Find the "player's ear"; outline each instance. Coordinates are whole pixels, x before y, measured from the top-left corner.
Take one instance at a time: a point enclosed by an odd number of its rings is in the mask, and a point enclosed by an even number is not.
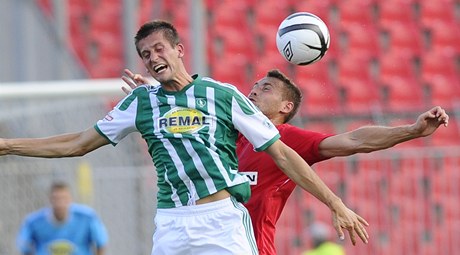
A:
[[[282,112],[287,114],[293,111],[294,107],[294,103],[289,101],[285,101],[282,103],[284,103],[281,110]]]
[[[181,58],[184,56],[184,48],[183,44],[179,43],[180,44],[176,44],[178,45],[176,46],[178,50],[178,57]]]

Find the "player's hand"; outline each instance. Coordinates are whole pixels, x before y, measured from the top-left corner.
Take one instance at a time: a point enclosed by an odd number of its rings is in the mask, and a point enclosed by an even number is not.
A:
[[[124,71],[125,75],[123,77],[122,75],[122,80],[130,87],[122,86],[121,90],[127,94],[128,94],[134,89],[139,86],[144,84],[148,84],[149,82],[146,78],[139,74],[135,74],[130,71],[129,69],[125,69]]]
[[[340,239],[344,241],[345,237],[343,232],[343,228],[347,230],[350,236],[351,241],[353,245],[356,245],[356,239],[355,232],[363,242],[367,244],[369,236],[365,228],[369,225],[366,220],[345,206],[342,201],[339,200],[332,208],[331,206],[333,225],[337,232]]]
[[[416,123],[413,124],[413,127],[416,133],[423,137],[423,136],[427,136],[432,134],[440,125],[448,126],[449,117],[445,110],[439,106],[437,106],[420,115],[417,119]]]

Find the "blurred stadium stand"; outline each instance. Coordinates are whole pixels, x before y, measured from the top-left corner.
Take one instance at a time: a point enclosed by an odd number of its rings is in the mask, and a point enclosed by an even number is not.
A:
[[[8,35],[1,39],[0,82],[61,79],[102,78],[119,78],[125,66],[142,73],[144,69],[131,42],[137,27],[147,20],[159,18],[171,21],[177,26],[187,50],[185,61],[189,70],[209,70],[203,74],[235,85],[246,95],[255,81],[263,77],[269,69],[278,68],[294,79],[304,93],[304,102],[295,122],[307,129],[327,133],[343,132],[365,124],[410,124],[423,111],[435,105],[444,106],[451,116],[449,127],[440,129],[433,137],[417,139],[386,151],[317,163],[314,167],[332,189],[370,222],[371,243],[352,246],[348,240],[344,244],[348,254],[404,255],[455,255],[460,241],[460,184],[460,29],[460,0],[307,0],[303,1],[217,0],[201,0],[204,15],[200,17],[191,16],[198,0],[72,0],[64,1],[42,0],[0,1],[0,20]],[[150,212],[143,201],[138,202],[136,211],[120,215],[122,205],[110,202],[113,193],[127,200],[134,200],[138,191],[145,197],[142,189],[124,195],[120,185],[126,180],[121,169],[118,177],[107,178],[102,172],[114,170],[98,166],[98,186],[102,193],[97,197],[98,209],[107,220],[113,234],[111,254],[145,254],[145,247],[149,247],[151,229],[146,230],[143,222],[135,221],[137,214],[144,216]],[[281,57],[276,48],[275,36],[279,23],[289,14],[298,11],[314,12],[327,23],[331,34],[331,47],[321,61],[310,66],[292,66]],[[22,189],[16,187],[28,186],[37,175],[40,183],[55,171],[41,170],[31,175],[24,168],[35,168],[33,164],[0,159],[0,165],[16,169],[7,175],[0,170],[2,183],[0,197],[0,255],[13,254],[13,236],[19,224],[19,217],[10,220],[11,215],[23,214],[41,204],[45,198],[37,195],[29,197],[40,184]],[[296,190],[288,204],[278,225],[277,246],[280,255],[297,254],[311,246],[305,228],[314,220],[330,221],[330,214],[326,207],[301,190]],[[202,53],[193,51],[197,36],[203,37],[206,44]],[[0,131],[19,129],[20,122],[6,125],[0,117]],[[142,182],[144,172],[127,176],[131,182]],[[61,168],[46,161],[40,161],[39,169]],[[206,23],[203,32],[192,25],[198,18]],[[204,55],[205,62],[197,67],[196,54]],[[117,246],[117,240],[130,247],[129,251]],[[32,128],[47,124],[35,119]],[[129,238],[124,232],[148,238]],[[126,13],[128,6],[134,6],[134,13]],[[135,20],[133,28],[128,26],[128,19]],[[89,105],[80,112],[92,112]],[[64,23],[60,10],[66,10]],[[123,215],[126,224],[118,223]],[[136,184],[126,188],[135,191]],[[59,31],[67,37],[61,39]]]

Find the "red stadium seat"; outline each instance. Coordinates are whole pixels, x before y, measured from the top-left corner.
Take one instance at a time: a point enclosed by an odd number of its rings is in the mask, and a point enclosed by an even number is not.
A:
[[[442,127],[429,138],[430,144],[433,146],[458,146],[460,143],[460,128],[456,121],[451,119],[449,123],[448,127]]]
[[[388,40],[388,45],[383,45],[385,51],[391,51],[396,52],[396,54],[400,56],[404,56],[412,58],[418,57],[422,54],[423,50],[423,41],[422,34],[419,29],[415,26],[402,23],[394,23],[390,26],[387,26],[383,31],[382,29],[382,34],[386,35]]]
[[[456,60],[455,56],[446,53],[438,50],[432,50],[422,55],[421,62],[422,78],[425,83],[433,83],[435,78],[440,82],[439,80],[445,79],[455,81],[459,79],[459,76],[456,67]]]
[[[346,54],[339,58],[338,67],[338,78],[336,78],[340,84],[341,82],[346,80],[355,79],[369,81],[373,80],[375,78],[376,66],[376,61],[370,56],[366,54]]]
[[[456,8],[455,5],[455,1],[451,0],[440,0],[436,1],[420,1],[420,21],[423,27],[429,28],[439,22],[446,23],[451,23],[455,21],[455,12]]]
[[[416,65],[412,58],[408,56],[403,55],[398,51],[390,51],[385,54],[379,59],[379,64],[380,68],[379,75],[379,82],[383,84],[387,84],[389,80],[393,80],[395,78],[402,78],[417,81],[418,79],[416,75]]]
[[[246,95],[248,95],[254,81],[249,81],[247,71],[250,64],[245,56],[239,55],[240,56],[230,55],[224,55],[222,60],[220,64],[215,64],[211,66],[211,77],[217,80],[225,83],[229,83],[237,87],[240,91]]]
[[[452,55],[460,53],[460,29],[458,26],[458,22],[439,22],[431,25],[430,33],[431,37],[431,45],[430,45],[433,50],[441,51],[447,54],[452,54]]]
[[[336,134],[336,129],[334,123],[331,121],[313,121],[311,122],[307,122],[304,127],[307,130],[325,134]]]
[[[254,28],[255,34],[260,44],[260,54],[263,54],[268,51],[273,52],[277,52],[276,41],[275,39],[278,28],[282,21],[290,14],[288,9],[288,5],[283,3],[283,1],[271,1],[269,2],[261,2],[255,7],[254,14]]]
[[[341,111],[339,103],[339,97],[338,92],[335,87],[328,82],[322,82],[317,80],[309,79],[311,80],[299,81],[299,83],[303,92],[303,100],[302,105],[300,110],[300,114],[305,114],[308,116],[321,116],[338,114]]]
[[[426,101],[431,105],[439,105],[443,106],[448,109],[455,109],[455,103],[460,101],[460,79],[457,77],[437,76],[425,82],[428,100]]]
[[[341,53],[352,54],[365,55],[371,57],[378,57],[380,52],[379,36],[378,32],[375,27],[371,26],[365,26],[355,23],[346,26],[342,26],[342,33],[340,34],[341,38],[338,42],[342,43],[341,44]]]
[[[211,20],[211,24],[210,31],[221,30],[225,31],[227,28],[240,29],[248,26],[247,14],[249,9],[245,1],[237,0],[239,1],[224,1],[213,8],[210,12],[212,14],[213,20]]]
[[[372,10],[372,2],[368,1],[352,0],[347,1],[339,1],[338,5],[340,17],[340,26],[343,28],[353,25],[359,25],[368,27],[375,26],[375,21],[376,19]]]
[[[268,52],[265,54],[257,58],[252,64],[253,64],[254,74],[255,79],[254,80],[260,79],[265,76],[268,71],[272,69],[278,69],[282,72],[287,75],[291,72],[288,72],[290,64],[282,57],[278,51],[274,52]]]
[[[387,0],[385,1],[379,1],[379,25],[386,29],[391,29],[394,25],[398,26],[403,24],[409,26],[414,26],[417,21],[415,13],[415,6],[413,1],[399,0]]]
[[[302,86],[301,81],[307,81],[311,79],[321,81],[327,82],[330,80],[330,76],[329,71],[331,63],[328,59],[324,58],[322,60],[309,65],[303,66],[295,66],[295,71],[296,75],[295,78],[299,86]]]
[[[250,59],[254,59],[256,56],[256,49],[254,43],[248,43],[254,39],[248,30],[243,28],[237,29],[232,28],[230,29],[222,30],[218,30],[211,34],[211,40],[212,45],[211,49],[213,50],[212,55],[220,60],[220,56],[224,54],[230,55],[237,54],[242,54]]]
[[[375,110],[380,109],[380,101],[376,85],[370,80],[360,79],[351,79],[347,80],[343,80],[338,84],[341,91],[341,105],[344,112],[354,114],[368,114]]]
[[[384,95],[383,104],[385,111],[396,112],[419,111],[424,110],[425,105],[422,88],[419,85],[416,80],[412,79],[408,79],[403,77],[393,77],[395,78],[386,79],[386,83],[381,85],[382,90],[385,91]]]

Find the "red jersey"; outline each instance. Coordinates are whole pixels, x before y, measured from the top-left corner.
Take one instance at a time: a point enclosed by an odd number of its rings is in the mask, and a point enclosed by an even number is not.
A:
[[[275,226],[288,199],[295,187],[297,185],[285,175],[283,171],[278,168],[276,164],[266,152],[256,152],[253,147],[245,137],[240,136],[237,142],[237,154],[239,162],[239,172],[245,172],[250,180],[251,186],[251,198],[245,205],[249,211],[252,221],[256,240],[260,255],[271,255],[276,254],[274,238],[275,238]],[[322,134],[304,130],[289,124],[282,124],[277,127],[280,133],[282,141],[294,150],[310,165],[326,159],[320,156],[318,147],[320,142],[331,135]]]

